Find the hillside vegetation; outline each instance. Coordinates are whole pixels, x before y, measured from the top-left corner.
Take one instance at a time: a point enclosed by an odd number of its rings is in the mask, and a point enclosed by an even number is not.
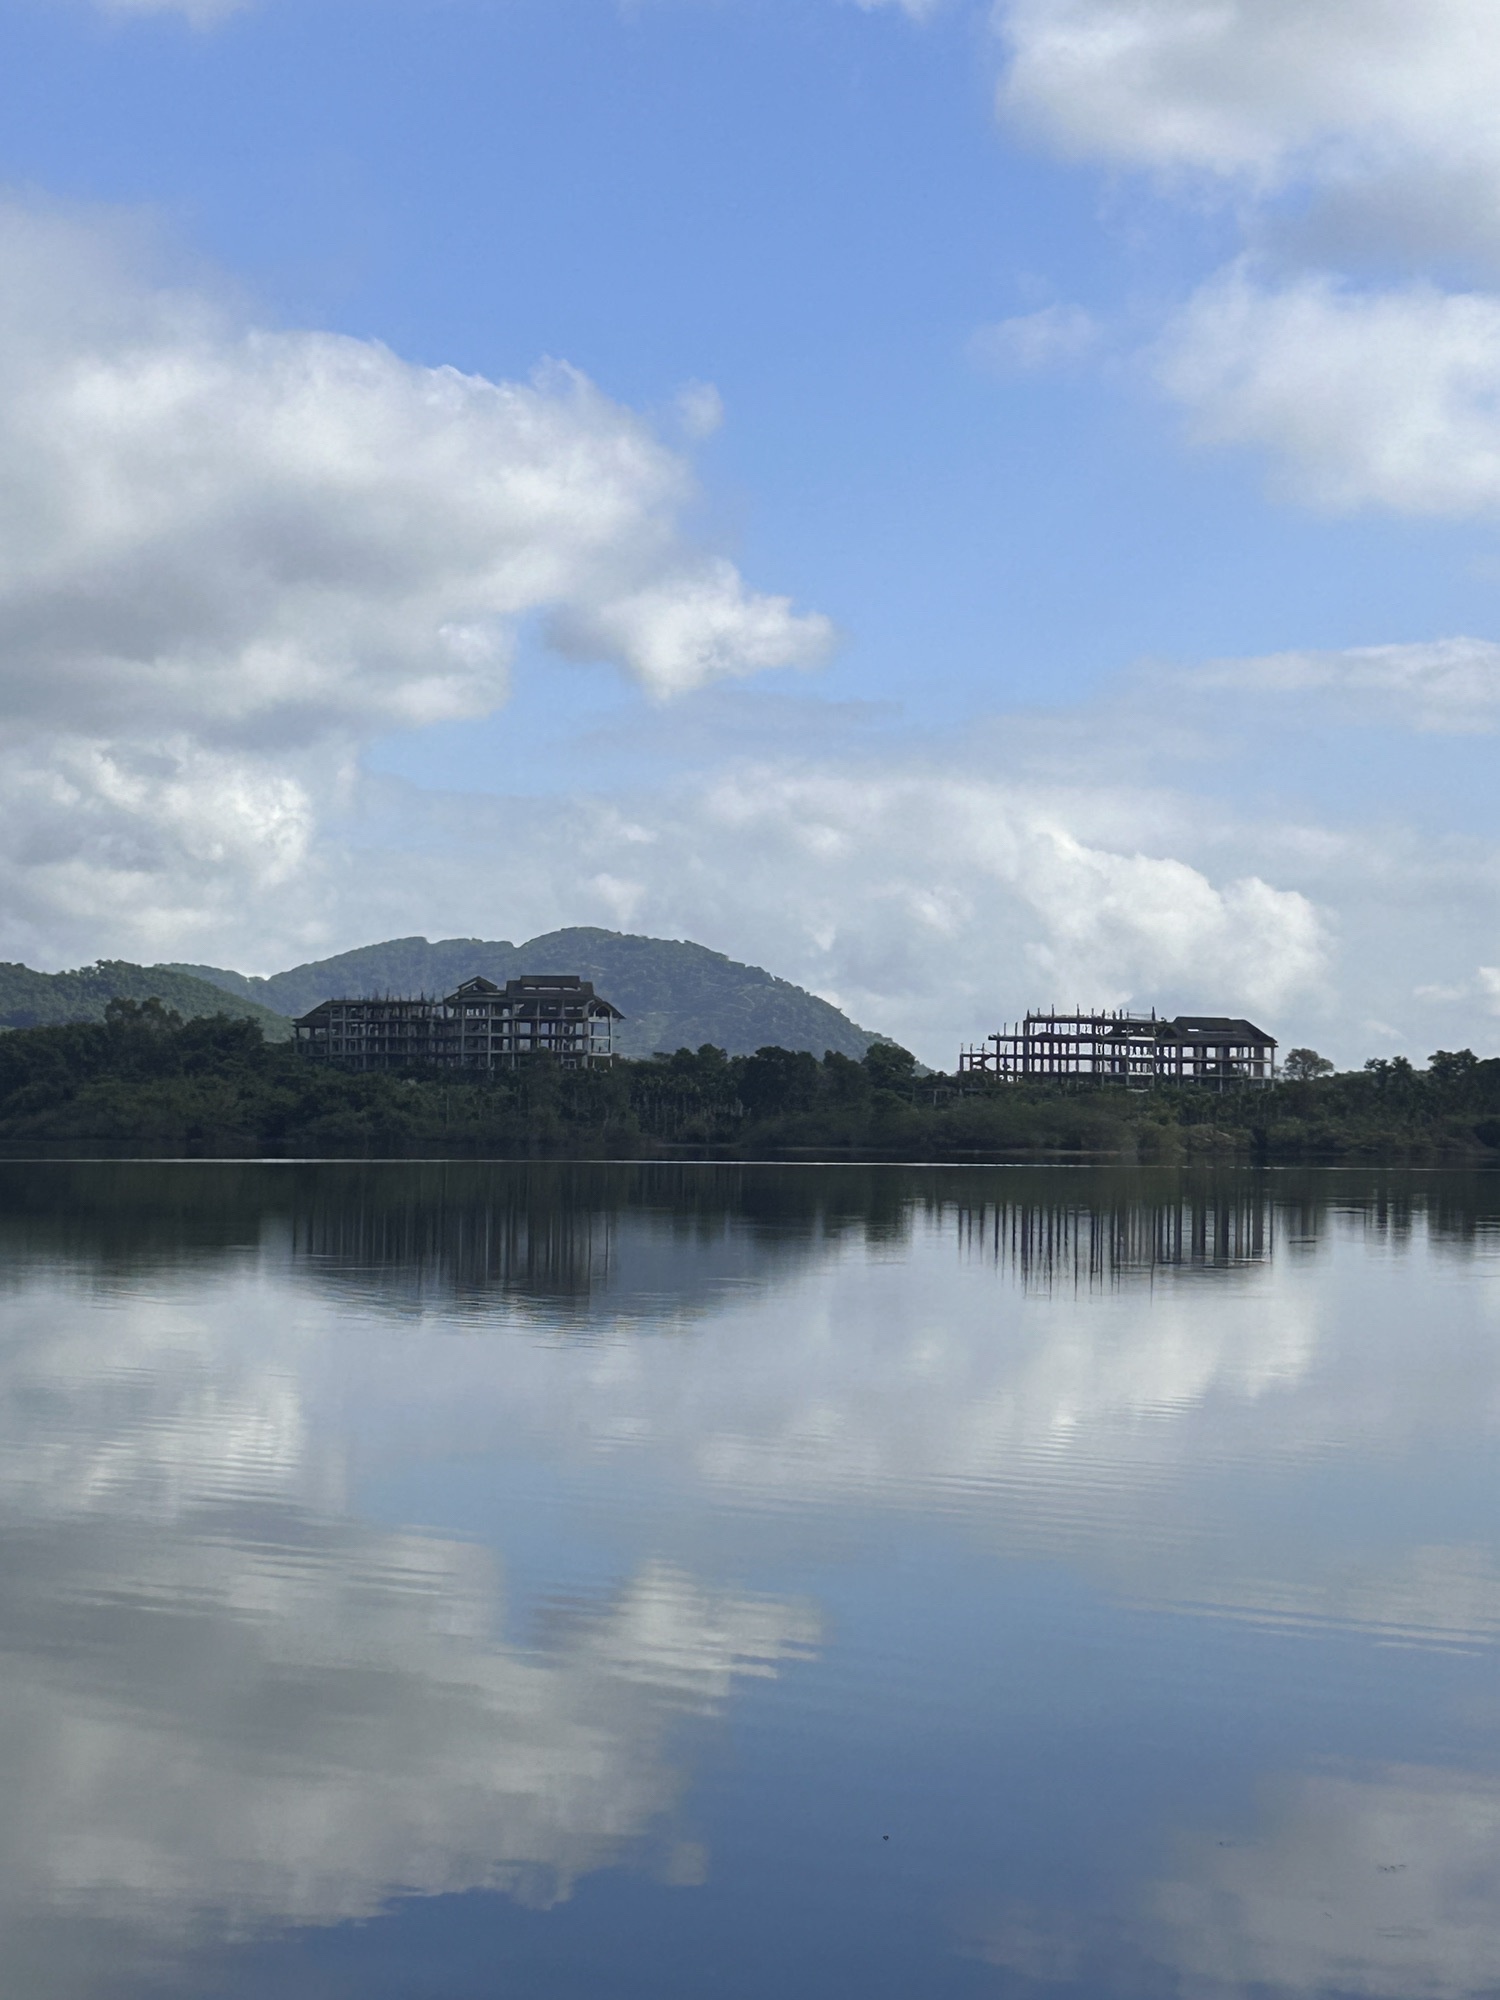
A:
[[[0,1137],[9,1142],[110,1142],[138,1149],[558,1157],[858,1157],[912,1161],[1078,1153],[1166,1164],[1199,1159],[1500,1162],[1500,1061],[1441,1051],[1422,1072],[1403,1062],[1375,1062],[1359,1072],[1219,1094],[1185,1085],[1138,1095],[1113,1088],[1074,1089],[1045,1081],[1010,1085],[921,1075],[908,1052],[880,1041],[859,1060],[768,1046],[744,1057],[710,1046],[594,1071],[566,1071],[544,1056],[505,1072],[344,1073],[311,1063],[290,1045],[266,1043],[256,1023],[242,1018],[180,1020],[155,1002],[111,1001],[103,1022],[22,1030],[0,1037]]]
[[[180,966],[174,969],[295,1018],[327,999],[449,993],[464,979],[478,974],[499,983],[525,972],[578,972],[627,1016],[617,1033],[617,1048],[626,1056],[645,1057],[662,1050],[713,1044],[736,1056],[772,1044],[821,1056],[827,1049],[858,1059],[878,1036],[858,1026],[831,1004],[789,982],[693,943],[572,927],[517,944],[499,940],[406,938],[375,944],[263,978],[207,966]]]
[[[111,1001],[122,999],[141,1002],[155,998],[185,1020],[228,1014],[256,1022],[268,1041],[284,1040],[290,1036],[290,1023],[283,1015],[249,995],[236,996],[227,1004],[223,989],[178,967],[144,967],[124,961],[102,960],[91,966],[48,975],[17,963],[0,963],[0,1027],[11,1029],[103,1021]]]

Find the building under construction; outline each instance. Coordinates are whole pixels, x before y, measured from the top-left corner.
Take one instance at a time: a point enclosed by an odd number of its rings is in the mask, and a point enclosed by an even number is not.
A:
[[[1181,1016],[1171,1019],[1123,1012],[1029,1012],[1024,1019],[959,1052],[959,1074],[986,1074],[1009,1080],[1040,1077],[1086,1079],[1148,1089],[1161,1082],[1201,1083],[1216,1087],[1268,1084],[1276,1080],[1276,1040],[1244,1018]]]
[[[446,998],[355,998],[326,1000],[294,1023],[297,1050],[311,1059],[352,1070],[398,1070],[430,1066],[469,1069],[514,1068],[520,1060],[546,1054],[568,1069],[606,1065],[613,1059],[613,1026],[624,1016],[585,979],[570,975],[522,975],[501,987],[482,977],[471,978]]]

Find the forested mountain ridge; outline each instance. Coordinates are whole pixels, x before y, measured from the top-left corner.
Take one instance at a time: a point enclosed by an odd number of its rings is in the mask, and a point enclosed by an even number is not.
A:
[[[518,945],[502,940],[404,938],[371,945],[265,977],[251,977],[223,968],[183,964],[172,969],[296,1018],[326,999],[450,993],[463,979],[480,974],[499,983],[525,972],[570,972],[587,978],[627,1016],[617,1031],[616,1047],[628,1057],[711,1044],[735,1056],[770,1045],[822,1055],[829,1050],[858,1059],[880,1036],[860,1027],[830,1003],[771,973],[695,944],[579,926],[545,934]]]
[[[0,1027],[12,1029],[104,1021],[110,1000],[123,999],[141,1002],[154,998],[185,1020],[223,1015],[254,1020],[268,1041],[287,1039],[291,1031],[287,1019],[273,1008],[250,994],[237,995],[181,968],[165,966],[145,967],[124,961],[101,960],[90,966],[54,973],[39,972],[20,963],[0,962]]]

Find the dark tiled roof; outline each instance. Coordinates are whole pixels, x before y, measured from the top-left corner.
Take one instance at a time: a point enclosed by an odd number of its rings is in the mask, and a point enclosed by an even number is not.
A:
[[[1243,1018],[1211,1016],[1179,1016],[1163,1026],[1184,1040],[1199,1040],[1275,1046],[1275,1038]]]
[[[550,997],[605,1008],[614,1019],[624,1019],[622,1012],[595,992],[592,982],[577,975],[523,975],[508,980],[502,990],[485,982],[488,991],[507,1002],[529,1008]],[[455,999],[479,990],[475,982],[469,982],[451,997]]]
[[[305,1022],[332,1009],[367,1007],[436,1009],[475,999],[499,999],[513,1004],[532,1014],[548,998],[605,1009],[613,1019],[624,1020],[623,1012],[594,991],[593,983],[575,974],[530,974],[508,980],[503,988],[483,976],[472,977],[442,999],[420,996],[367,995],[328,998],[299,1018]]]

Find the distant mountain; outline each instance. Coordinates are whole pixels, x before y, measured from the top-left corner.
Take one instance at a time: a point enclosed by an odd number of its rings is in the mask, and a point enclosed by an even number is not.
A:
[[[232,994],[220,985],[171,966],[144,967],[127,962],[101,960],[92,966],[51,974],[35,971],[22,964],[0,962],[0,1027],[21,1028],[103,1020],[109,1001],[115,997],[143,1001],[154,997],[186,1019],[223,1014],[248,1017],[258,1021],[267,1040],[285,1040],[291,1032],[287,1018],[249,995]]]
[[[782,979],[696,944],[587,928],[569,928],[516,945],[503,940],[407,938],[375,944],[261,979],[203,965],[172,968],[295,1018],[329,997],[446,994],[469,976],[482,975],[499,983],[525,972],[571,972],[587,978],[627,1016],[616,1037],[620,1052],[634,1057],[711,1043],[739,1055],[769,1044],[822,1055],[828,1048],[858,1058],[879,1036],[859,1027],[829,1003]]]

